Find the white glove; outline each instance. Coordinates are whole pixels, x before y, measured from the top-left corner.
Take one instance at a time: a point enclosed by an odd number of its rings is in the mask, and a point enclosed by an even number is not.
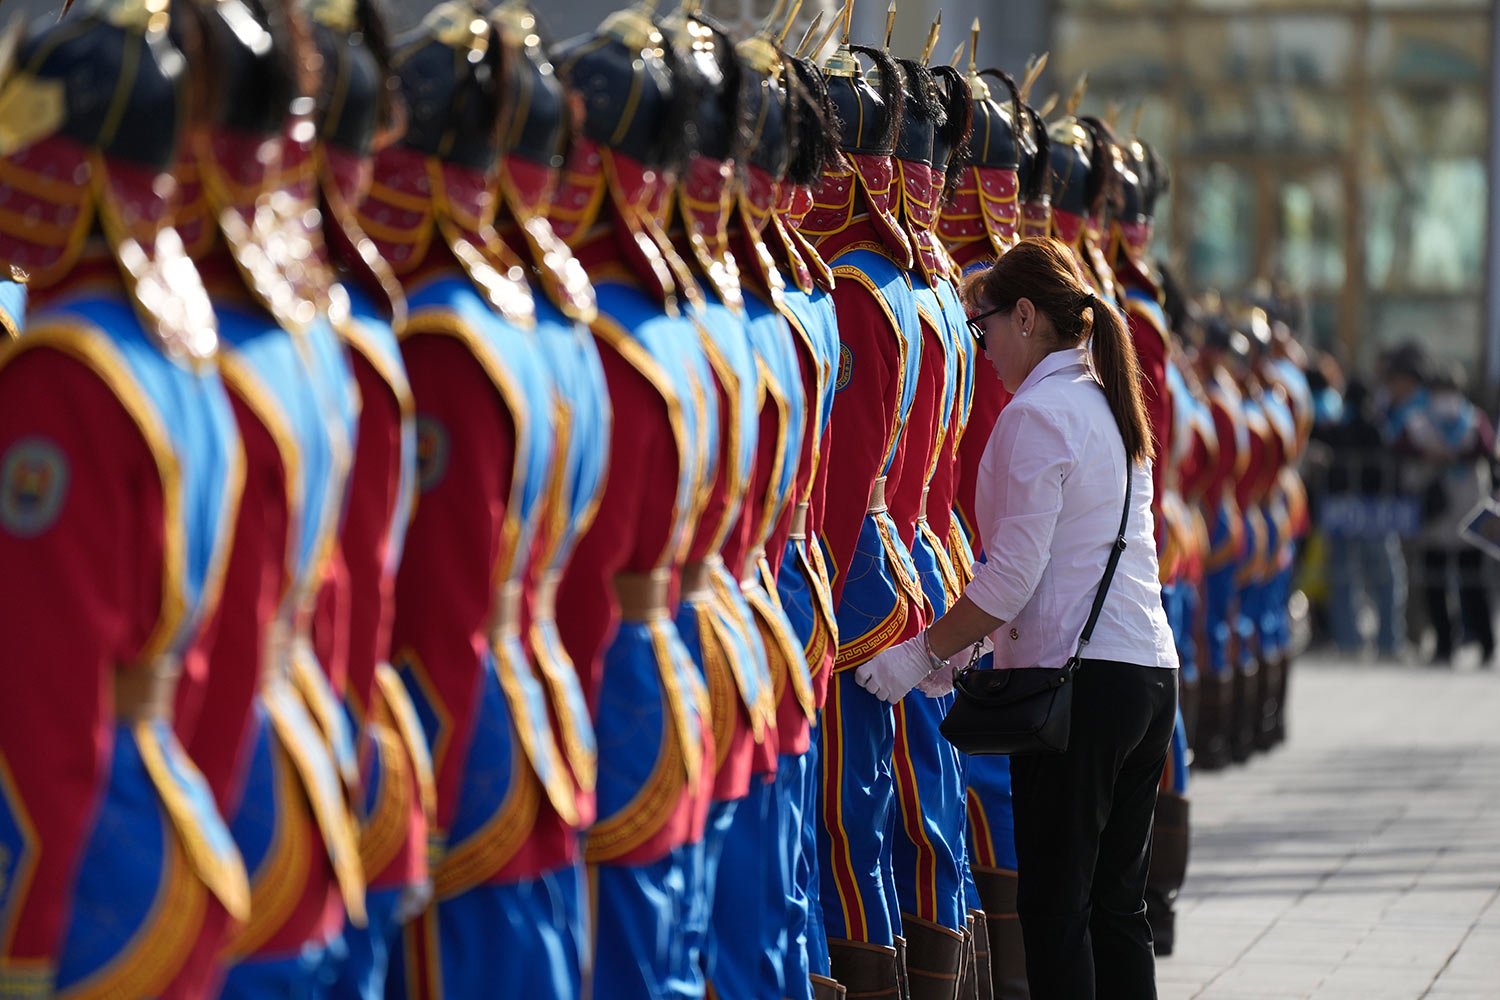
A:
[[[916,689],[931,698],[943,697],[953,692],[953,681],[956,669],[951,664],[934,672],[916,685]]]
[[[953,682],[958,669],[953,663],[953,659],[963,655],[965,664],[977,660],[986,654],[993,652],[993,643],[988,635],[979,644],[977,652],[971,647],[950,658],[948,664],[930,674],[916,685],[916,689],[928,696],[934,698],[942,697],[952,693],[954,689]]]
[[[933,665],[928,656],[925,631],[910,639],[886,649],[856,670],[856,681],[865,689],[881,700],[893,704],[897,703],[916,685],[931,673]]]

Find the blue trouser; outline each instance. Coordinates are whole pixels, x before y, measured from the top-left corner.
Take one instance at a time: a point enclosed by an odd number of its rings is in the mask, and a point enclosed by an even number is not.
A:
[[[688,882],[692,862],[690,848],[682,848],[650,863],[638,865],[597,865],[589,868],[595,898],[595,972],[592,995],[597,1000],[658,1000],[691,996],[692,985],[686,981],[689,962],[682,928],[691,909]],[[486,990],[478,993],[453,995],[529,996]]]
[[[952,694],[933,699],[916,690],[895,707],[895,747],[893,769],[896,790],[898,834],[893,839],[893,865],[900,912],[956,931],[965,927],[964,878],[966,795],[959,752],[939,733],[939,726],[955,698]]]
[[[828,977],[831,971],[822,901],[817,829],[820,812],[818,795],[821,731],[820,724],[813,727],[809,752],[803,756],[801,820],[798,880],[807,896],[807,954],[810,973]]]
[[[342,938],[335,938],[326,945],[304,947],[299,954],[272,958],[239,960],[227,970],[218,1000],[312,1000],[331,996],[339,969],[347,958]]]
[[[337,977],[328,995],[335,1000],[381,1000],[386,994],[386,982],[392,956],[400,947],[401,925],[398,919],[403,887],[394,887],[368,891],[366,895],[367,925],[363,928],[347,925],[343,934],[347,952],[337,968]]]
[[[719,944],[718,935],[713,925],[715,901],[718,893],[718,878],[725,844],[741,799],[713,802],[709,810],[704,838],[695,855],[701,868],[695,880],[700,888],[692,894],[689,906],[689,918],[683,933],[688,939],[688,961],[694,961],[706,982],[714,982]]]
[[[1248,667],[1256,655],[1260,634],[1261,616],[1265,598],[1264,586],[1258,581],[1250,581],[1241,585],[1237,591],[1238,613],[1235,623],[1235,631],[1239,641],[1238,660],[1241,669]]]
[[[1236,578],[1238,560],[1227,557],[1223,564],[1206,570],[1204,582],[1204,606],[1206,647],[1203,658],[1203,667],[1218,677],[1227,679],[1233,672],[1234,667],[1229,658],[1229,652],[1236,625],[1231,613],[1236,595]],[[1229,510],[1221,504],[1216,514],[1210,538],[1211,553],[1220,553],[1228,543],[1232,530],[1229,520]]]
[[[1162,602],[1174,640],[1174,645],[1179,655],[1180,678],[1184,684],[1197,681],[1196,646],[1194,628],[1198,598],[1195,587],[1183,580],[1162,586]]]
[[[1178,795],[1185,795],[1188,787],[1188,741],[1184,722],[1179,706],[1174,726],[1168,758],[1169,790]]]
[[[1342,652],[1358,652],[1364,644],[1358,629],[1361,591],[1368,595],[1375,606],[1378,621],[1377,648],[1380,654],[1388,656],[1398,653],[1404,641],[1407,587],[1404,560],[1397,535],[1390,534],[1372,537],[1327,536],[1327,562],[1330,593],[1329,619],[1335,641]]]
[[[809,940],[812,902],[808,888],[812,868],[803,858],[802,832],[805,823],[807,776],[817,755],[811,750],[801,755],[780,755],[776,783],[778,812],[777,843],[784,853],[782,874],[785,881],[784,920],[786,943],[783,992],[779,996],[795,1000],[811,1000],[812,949]],[[826,940],[820,946],[826,950]]]
[[[689,949],[695,945],[684,933],[698,905],[705,860],[696,841],[637,864],[616,861],[638,852],[660,832],[666,811],[653,797],[680,794],[671,782],[682,781],[683,763],[669,754],[699,752],[703,744],[701,726],[709,724],[694,708],[705,692],[702,679],[674,623],[661,619],[622,623],[606,655],[596,725],[598,744],[598,820],[588,834],[588,849],[598,862],[590,865],[595,911],[594,1000],[659,1000],[702,996],[701,974]],[[713,767],[712,756],[701,759],[701,767]]]
[[[725,841],[721,861],[722,870],[733,875],[720,883],[714,904],[713,933],[716,941],[713,990],[720,997],[781,998],[786,984],[785,959],[788,941],[787,911],[790,876],[785,870],[790,851],[782,839],[785,829],[780,808],[777,777],[758,776],[752,779],[749,794],[739,802]]]
[[[556,1000],[573,1000],[581,995],[586,936],[582,869],[574,866],[506,885],[481,885],[435,903],[407,929],[406,946],[393,954],[386,995],[401,996],[414,963],[425,960],[430,966],[420,980],[440,997],[509,996]],[[595,996],[622,994],[601,993],[596,987]]]
[[[968,824],[970,865],[974,868],[1003,871],[1016,871],[1017,861],[1014,840],[1014,824],[1011,798],[1010,763],[1008,756],[972,756],[968,761]]]
[[[857,685],[854,670],[843,670],[833,676],[822,722],[822,757],[819,775],[820,820],[818,841],[822,910],[828,937],[890,947],[899,928],[899,911],[889,907],[888,892],[893,892],[890,831],[895,803],[891,763],[894,741],[894,715],[891,707]]]

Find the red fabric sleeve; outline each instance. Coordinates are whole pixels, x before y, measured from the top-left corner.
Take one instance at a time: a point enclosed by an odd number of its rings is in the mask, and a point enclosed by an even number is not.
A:
[[[179,685],[175,726],[180,740],[212,789],[222,815],[232,815],[239,798],[249,747],[247,738],[253,700],[261,674],[266,624],[274,617],[287,583],[288,499],[280,453],[265,427],[232,392],[231,401],[245,450],[246,476],[215,625],[199,642],[209,668],[201,692]]]
[[[393,661],[413,674],[427,701],[445,723],[439,732],[430,734],[437,793],[436,829],[447,831],[456,810],[464,756],[472,732],[493,597],[493,574],[499,555],[514,460],[514,424],[497,391],[464,343],[443,335],[411,335],[401,344],[417,412],[420,460],[418,501],[397,576],[391,643]]]
[[[1214,428],[1219,443],[1218,456],[1204,496],[1214,502],[1234,488],[1235,469],[1239,459],[1239,447],[1234,420],[1219,400],[1211,400],[1211,410]]]
[[[833,562],[833,602],[838,605],[867,509],[872,482],[881,474],[886,448],[895,420],[895,374],[900,364],[898,345],[885,314],[870,291],[838,269],[836,273],[840,278],[833,293],[840,337],[840,365],[830,428],[839,443],[828,455],[823,530]]]
[[[922,355],[913,405],[903,430],[904,449],[900,471],[892,470],[897,479],[886,487],[889,506],[903,544],[910,550],[915,541],[916,524],[922,505],[922,491],[928,484],[926,473],[936,447],[945,371],[943,345],[935,329],[924,315],[921,322],[922,338]]]
[[[766,549],[769,562],[774,575],[778,574],[784,557],[794,508],[809,495],[813,470],[813,455],[822,445],[818,439],[819,415],[817,404],[817,370],[818,360],[802,332],[789,319],[788,323],[797,351],[805,402],[803,411],[802,444],[791,499],[767,542]],[[832,383],[825,386],[825,392],[833,392]]]
[[[959,446],[955,505],[964,521],[976,558],[982,553],[982,537],[976,526],[975,502],[979,465],[998,417],[1011,398],[986,355],[980,351],[975,358],[974,393],[969,419]]]
[[[393,612],[394,578],[387,570],[390,554],[390,525],[399,498],[401,449],[401,409],[394,392],[365,357],[356,350],[349,353],[362,402],[354,458],[349,477],[348,502],[340,537],[341,564],[347,569],[347,686],[360,713],[368,711],[375,681],[375,666],[388,658]],[[320,660],[326,664],[338,656],[339,619],[331,615],[320,596],[320,613],[314,629],[314,643]]]
[[[1127,315],[1129,331],[1135,346],[1142,377],[1142,394],[1157,458],[1153,463],[1152,476],[1153,493],[1152,510],[1160,524],[1162,502],[1171,446],[1172,406],[1166,376],[1168,345],[1160,330],[1142,316],[1132,312]]]
[[[578,671],[591,712],[596,711],[602,675],[602,654],[612,639],[618,618],[611,579],[623,571],[648,571],[654,567],[665,544],[671,523],[648,522],[647,512],[670,512],[675,505],[677,470],[675,441],[665,405],[655,387],[601,338],[599,348],[613,409],[608,471],[596,517],[572,555],[559,587],[556,616],[563,642]]]
[[[20,831],[21,848],[0,873],[11,876],[0,897],[7,905],[0,913],[0,992],[4,992],[6,964],[52,966],[66,927],[73,880],[106,781],[113,725],[113,672],[117,664],[136,663],[158,617],[162,591],[163,505],[157,465],[136,427],[111,390],[81,362],[43,347],[21,353],[0,370],[0,461],[6,461],[3,502],[13,511],[0,517],[0,630],[6,637],[5,667],[0,672],[0,804],[8,828]],[[13,510],[26,486],[10,463],[30,450],[33,468],[64,484],[37,493],[56,510],[18,524]]]

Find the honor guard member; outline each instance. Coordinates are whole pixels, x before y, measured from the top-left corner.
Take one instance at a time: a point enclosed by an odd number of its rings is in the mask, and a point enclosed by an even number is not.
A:
[[[1177,484],[1191,524],[1189,549],[1183,561],[1185,606],[1184,617],[1189,624],[1178,654],[1180,663],[1192,662],[1200,688],[1202,672],[1199,667],[1207,653],[1203,591],[1210,548],[1209,530],[1204,512],[1204,502],[1213,482],[1219,446],[1206,393],[1199,380],[1191,357],[1178,340],[1168,367],[1168,378],[1174,400],[1174,435],[1181,433],[1185,440],[1178,448],[1182,457],[1175,467]],[[1200,690],[1196,687],[1182,706],[1188,744],[1194,745],[1198,728]]]
[[[794,148],[784,180],[769,186],[755,172],[760,169],[752,159],[750,178],[741,195],[747,226],[758,224],[767,194],[776,195],[774,210],[763,230],[774,261],[787,279],[782,310],[794,332],[809,348],[803,351],[803,387],[809,403],[807,428],[794,496],[798,501],[782,532],[785,540],[776,574],[778,595],[805,652],[819,724],[809,734],[809,749],[800,762],[801,795],[796,805],[801,821],[794,883],[806,900],[807,922],[805,931],[809,977],[814,1000],[837,1000],[841,988],[831,977],[823,907],[817,832],[821,810],[818,797],[822,713],[828,694],[839,641],[822,526],[832,439],[830,430],[839,357],[839,335],[833,298],[834,278],[825,261],[795,227],[812,204],[812,189],[828,166],[839,159],[837,124],[826,81],[811,60],[784,55],[784,80],[796,108],[794,133],[788,124],[785,140]],[[788,975],[789,989],[798,986]]]
[[[925,597],[887,506],[887,490],[900,484],[905,425],[915,399],[922,348],[921,327],[905,270],[913,264],[909,241],[893,213],[896,196],[892,153],[902,119],[900,70],[885,52],[847,42],[852,0],[843,8],[844,40],[823,69],[841,125],[841,162],[824,174],[802,228],[833,269],[841,351],[830,432],[839,443],[829,457],[824,531],[832,558],[833,592],[840,646],[822,727],[820,868],[823,906],[834,977],[854,994],[893,995],[905,973],[896,948],[901,926],[892,873],[894,716],[891,708],[858,686],[852,670],[883,649],[914,634],[926,619]],[[879,89],[866,79],[856,52],[872,60],[879,69]]]
[[[983,271],[1018,240],[1022,201],[1046,204],[1047,137],[1009,76],[997,70],[976,71],[972,55],[967,79],[973,100],[972,164],[962,171],[953,199],[944,207],[938,228],[963,275]],[[1008,998],[1026,996],[1024,952],[1016,909],[1016,864],[1012,830],[1009,758],[983,755],[966,760],[969,865],[984,915],[993,995]],[[996,420],[1010,396],[975,342],[973,372],[973,399],[959,445],[953,522],[964,524],[975,561],[983,557],[981,536],[975,531],[974,501],[980,461]],[[992,84],[1001,87],[1010,100],[997,99]]]
[[[780,604],[766,546],[774,525],[790,518],[791,496],[799,467],[808,414],[798,346],[780,311],[785,281],[760,234],[774,204],[776,182],[786,171],[789,114],[770,22],[736,51],[717,27],[694,15],[714,37],[713,47],[699,46],[699,54],[715,53],[733,111],[719,120],[740,138],[725,144],[738,165],[721,197],[705,198],[713,187],[703,182],[705,166],[722,171],[709,144],[700,148],[679,191],[680,215],[701,232],[722,231],[727,259],[737,261],[752,376],[740,379],[741,394],[754,385],[755,445],[742,505],[721,550],[752,613],[752,642],[764,650],[768,663],[766,754],[725,832],[722,866],[737,877],[720,883],[714,905],[710,981],[716,995],[806,995],[810,990],[806,940],[807,900],[793,883],[800,832],[794,828],[792,791],[799,791],[800,757],[806,750],[814,703],[803,646]],[[744,215],[748,183],[759,194],[759,219]],[[706,133],[705,144],[725,143]],[[714,204],[711,218],[702,209]]]
[[[954,587],[949,604],[974,577],[973,546],[956,513],[960,451],[973,403],[976,365],[983,362],[976,340],[972,337],[961,298],[962,271],[940,241],[946,264],[945,279],[935,288],[949,320],[956,346],[957,378],[946,444],[940,453],[926,505],[927,520],[934,538],[943,540],[945,554],[953,569]],[[965,73],[951,65],[933,68],[944,96],[948,121],[934,139],[933,228],[972,158],[973,99]],[[959,996],[987,999],[994,995],[987,919],[973,876],[967,835],[968,759],[959,754],[961,789],[959,826],[964,829],[962,865],[965,949]]]
[[[1281,662],[1276,673],[1277,681],[1273,690],[1274,706],[1269,715],[1271,724],[1265,738],[1272,746],[1285,739],[1285,717],[1291,660],[1290,613],[1287,609],[1293,593],[1297,546],[1311,529],[1307,494],[1298,467],[1310,440],[1315,416],[1313,395],[1306,375],[1307,357],[1286,322],[1274,317],[1271,322],[1272,341],[1269,356],[1262,364],[1263,380],[1276,388],[1291,410],[1295,431],[1287,463],[1281,472],[1279,484],[1287,503],[1290,537],[1280,557],[1275,591],[1277,607],[1283,610],[1281,625],[1283,629]]]
[[[1262,568],[1260,634],[1262,676],[1258,687],[1255,748],[1267,751],[1280,742],[1280,699],[1290,642],[1287,601],[1290,593],[1283,593],[1283,580],[1289,586],[1295,546],[1293,507],[1298,509],[1297,521],[1301,522],[1305,501],[1294,467],[1301,443],[1301,429],[1291,398],[1283,384],[1272,377],[1273,344],[1269,317],[1257,306],[1247,324],[1256,332],[1252,339],[1252,374],[1270,434],[1272,467],[1266,471],[1271,480],[1266,489],[1264,514],[1270,535],[1265,563]]]
[[[220,366],[244,441],[248,474],[224,584],[225,599],[207,655],[208,678],[200,700],[178,694],[178,729],[231,820],[231,829],[251,875],[251,919],[226,939],[223,928],[206,922],[197,947],[220,955],[226,997],[284,996],[314,976],[328,982],[340,957],[345,920],[364,924],[364,878],[350,802],[359,780],[346,718],[311,642],[318,597],[335,554],[358,402],[344,351],[324,311],[328,293],[293,254],[294,234],[280,208],[296,197],[285,188],[284,143],[294,101],[301,103],[299,67],[306,54],[296,45],[288,5],[227,3],[182,7],[194,16],[179,23],[202,88],[202,118],[178,166],[182,189],[176,224],[212,298],[221,336]]]
[[[912,245],[915,265],[909,272],[923,337],[917,388],[907,425],[904,472],[889,501],[902,543],[910,550],[931,616],[943,613],[961,590],[943,540],[935,535],[928,521],[927,501],[950,434],[960,360],[957,333],[937,289],[949,285],[949,259],[933,231],[935,193],[940,198],[944,177],[932,167],[935,133],[947,125],[945,94],[924,61],[897,59],[904,92],[903,117],[894,156],[899,193],[898,216]],[[907,974],[912,998],[950,997],[960,976],[965,947],[964,846],[965,791],[959,754],[937,731],[953,697],[932,698],[918,692],[894,706],[895,739],[892,768],[897,802],[896,834],[893,840],[893,867],[903,935],[907,943]]]
[[[247,920],[250,893],[243,863],[207,785],[179,743],[171,724],[175,688],[204,683],[204,661],[194,648],[219,599],[245,464],[231,406],[218,376],[213,309],[169,219],[170,170],[184,129],[184,60],[169,39],[166,8],[128,0],[88,4],[63,23],[0,46],[0,172],[9,193],[0,229],[0,268],[28,275],[30,300],[23,330],[0,343],[0,555],[6,568],[2,621],[10,642],[0,704],[0,995],[199,997],[212,988],[214,969],[193,948],[201,924]]]
[[[1049,181],[1051,196],[1051,234],[1072,249],[1090,290],[1103,298],[1118,302],[1119,292],[1090,221],[1100,212],[1107,197],[1113,164],[1108,139],[1102,132],[1097,119],[1077,117],[1075,113],[1083,95],[1083,85],[1082,80],[1069,99],[1064,117],[1049,128]]]
[[[773,822],[766,838],[778,846],[782,889],[767,888],[759,939],[768,947],[782,934],[786,935],[783,997],[811,998],[816,976],[827,978],[826,938],[817,905],[815,844],[808,844],[807,827],[816,811],[813,730],[826,693],[836,639],[826,623],[833,615],[822,564],[793,551],[791,565],[785,560],[801,497],[807,496],[817,471],[831,402],[836,337],[831,298],[807,298],[816,287],[815,267],[831,285],[831,274],[812,248],[793,234],[776,212],[782,188],[787,187],[803,113],[819,119],[822,108],[807,95],[796,101],[786,74],[793,73],[778,50],[800,7],[795,1],[774,38],[771,25],[737,47],[741,70],[751,94],[752,148],[730,224],[731,240],[742,263],[747,310],[776,405],[762,407],[762,447],[751,505],[757,511],[744,568],[747,582],[760,581],[751,601],[772,658],[776,702],[777,764]],[[820,605],[799,608],[795,619],[780,597],[783,572],[794,595],[805,594]],[[751,831],[737,828],[731,839],[742,857],[757,848]]]
[[[417,422],[418,500],[397,578],[392,658],[424,724],[436,776],[437,803],[431,855],[434,902],[405,929],[402,952],[388,988],[408,996],[468,995],[483,992],[572,998],[581,992],[581,931],[564,902],[581,892],[577,867],[578,798],[548,712],[547,694],[520,633],[522,596],[554,454],[552,382],[536,340],[534,304],[519,261],[494,232],[491,182],[499,157],[502,49],[485,17],[464,2],[439,5],[397,45],[394,63],[409,116],[405,137],[376,155],[375,180],[359,211],[359,223],[402,279],[409,310],[400,345],[412,388]],[[500,952],[476,935],[498,933],[509,946]]]
[[[1200,673],[1199,714],[1193,763],[1208,771],[1228,766],[1233,718],[1237,643],[1235,635],[1236,603],[1235,578],[1245,545],[1245,528],[1236,497],[1236,484],[1244,477],[1249,464],[1250,442],[1240,392],[1229,366],[1241,363],[1249,343],[1220,316],[1210,316],[1203,323],[1203,341],[1197,360],[1218,445],[1217,454],[1201,504],[1209,529],[1208,550],[1204,565],[1204,654]]]
[[[1262,709],[1261,690],[1265,680],[1264,660],[1272,633],[1266,618],[1267,583],[1272,573],[1277,544],[1277,524],[1272,517],[1272,493],[1280,465],[1280,440],[1270,420],[1255,366],[1264,339],[1270,338],[1261,313],[1248,311],[1234,318],[1235,329],[1243,336],[1248,349],[1243,360],[1233,371],[1241,397],[1241,405],[1249,432],[1248,466],[1235,485],[1237,503],[1244,521],[1245,550],[1236,572],[1236,631],[1238,642],[1233,720],[1230,743],[1231,756],[1237,763],[1247,760],[1256,748]]]
[[[553,404],[557,447],[548,482],[545,512],[537,530],[532,558],[537,576],[522,610],[528,644],[548,694],[578,798],[580,830],[593,822],[598,760],[593,730],[576,668],[563,644],[556,620],[556,593],[559,579],[577,541],[594,517],[606,468],[611,412],[599,353],[587,325],[597,314],[594,291],[582,266],[552,229],[544,212],[559,182],[569,139],[567,92],[543,46],[534,14],[524,3],[512,2],[498,6],[491,16],[498,39],[507,51],[503,145],[498,181],[496,229],[526,265],[537,315],[537,340],[554,381]],[[575,893],[560,902],[577,922],[583,901]]]
[[[361,401],[346,510],[339,543],[348,581],[347,683],[344,702],[357,738],[361,784],[359,804],[361,864],[367,881],[368,926],[345,928],[346,955],[332,995],[369,1000],[385,996],[390,957],[400,948],[400,925],[423,908],[431,893],[426,841],[436,799],[425,733],[403,684],[389,662],[395,576],[416,493],[415,410],[396,332],[405,326],[406,300],[398,279],[361,229],[355,214],[371,179],[374,147],[395,140],[401,117],[385,24],[371,0],[320,0],[307,6],[312,37],[322,61],[318,99],[318,144],[309,167],[315,170],[323,250],[349,303],[348,319],[335,325],[348,350]],[[313,634],[320,661],[331,661],[339,640],[333,614],[321,613]]]
[[[769,890],[782,899],[774,873],[775,845],[757,840],[752,851],[730,862],[737,877],[719,892],[718,874],[726,842],[741,810],[764,814],[775,764],[774,699],[765,646],[739,586],[749,519],[743,516],[755,473],[764,387],[749,329],[739,261],[729,245],[729,219],[734,203],[735,180],[749,151],[749,112],[734,49],[727,35],[687,3],[657,23],[676,60],[676,86],[694,96],[690,121],[697,140],[694,154],[673,187],[662,187],[660,208],[654,211],[702,296],[700,336],[712,372],[704,426],[715,428],[708,442],[709,491],[692,527],[680,579],[677,627],[708,688],[715,756],[712,798],[703,840],[688,853],[689,912],[682,926],[691,994],[703,993],[705,977],[727,995],[751,994],[762,948],[755,916],[766,909],[762,898]],[[735,903],[724,910],[729,925],[721,927],[716,910],[721,895],[736,894]],[[768,950],[777,969],[783,948]]]
[[[613,13],[596,31],[564,43],[554,55],[586,111],[552,209],[552,222],[593,278],[600,312],[593,324],[615,414],[606,480],[597,515],[563,576],[557,603],[561,634],[584,679],[599,739],[598,819],[587,835],[586,854],[594,903],[595,997],[669,996],[693,988],[681,939],[682,925],[694,904],[685,885],[705,823],[715,766],[707,690],[674,621],[669,587],[685,560],[692,527],[709,493],[709,400],[717,398],[698,325],[683,310],[703,298],[647,208],[685,164],[694,99],[672,73],[673,56],[644,6]]]

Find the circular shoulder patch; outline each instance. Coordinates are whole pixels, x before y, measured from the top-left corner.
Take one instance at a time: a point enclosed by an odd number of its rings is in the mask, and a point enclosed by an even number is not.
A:
[[[421,492],[429,492],[441,482],[446,472],[450,449],[449,435],[442,423],[430,417],[418,415],[416,422],[416,449],[418,485]]]
[[[15,537],[28,538],[39,536],[50,528],[57,520],[66,497],[69,479],[69,466],[66,456],[56,444],[43,437],[28,437],[15,442],[0,461],[0,527]]]
[[[839,346],[839,364],[835,390],[839,391],[845,388],[851,379],[854,359],[852,352],[847,344],[841,342]]]

